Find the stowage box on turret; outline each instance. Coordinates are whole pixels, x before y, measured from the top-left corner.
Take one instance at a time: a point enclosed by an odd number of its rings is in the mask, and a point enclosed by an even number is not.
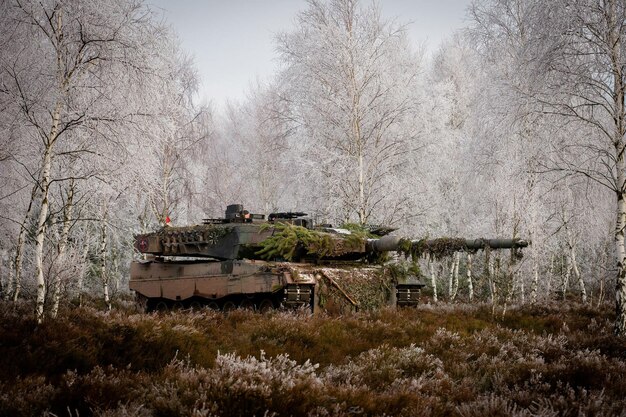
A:
[[[440,244],[439,240],[413,240],[387,235],[392,229],[383,227],[348,230],[327,225],[315,226],[305,213],[295,212],[273,213],[268,216],[252,214],[243,209],[243,205],[234,204],[227,207],[224,219],[207,219],[200,225],[180,227],[166,226],[155,232],[136,236],[135,247],[144,259],[131,262],[130,289],[135,291],[140,305],[148,311],[175,308],[199,308],[203,306],[227,311],[240,307],[263,311],[281,307],[306,307],[314,311],[322,307],[334,305],[331,292],[355,309],[387,304],[409,306],[417,303],[420,290],[424,286],[417,277],[410,274],[397,274],[392,266],[381,266],[381,256],[390,251],[401,251],[408,254],[427,250]],[[446,239],[448,245],[452,242],[453,250],[502,249],[516,249],[526,247],[528,242],[518,239]]]

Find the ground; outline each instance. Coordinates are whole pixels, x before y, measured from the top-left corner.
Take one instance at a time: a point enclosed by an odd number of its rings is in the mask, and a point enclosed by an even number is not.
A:
[[[626,406],[626,340],[612,335],[612,310],[607,306],[596,308],[573,303],[509,308],[505,316],[493,315],[489,305],[441,304],[335,316],[275,311],[264,315],[247,311],[236,311],[226,314],[212,311],[139,314],[122,305],[110,313],[93,306],[65,308],[58,319],[36,326],[28,304],[0,304],[0,415],[13,416],[53,415],[151,416],[344,415],[483,415],[625,415]]]

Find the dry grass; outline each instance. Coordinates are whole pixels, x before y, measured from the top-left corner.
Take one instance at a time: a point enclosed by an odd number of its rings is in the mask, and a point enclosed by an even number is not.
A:
[[[494,318],[488,305],[439,305],[400,310],[387,309],[338,317],[279,312],[263,315],[239,310],[226,315],[209,311],[154,315],[136,314],[122,308],[106,314],[95,308],[67,308],[58,319],[36,327],[27,305],[2,304],[0,312],[0,416],[30,416],[51,413],[58,416],[180,416],[308,415],[312,416],[387,415],[457,415],[461,416],[534,415],[624,415],[626,411],[626,341],[611,335],[612,312],[607,308],[593,309],[575,304],[514,308],[503,318]]]

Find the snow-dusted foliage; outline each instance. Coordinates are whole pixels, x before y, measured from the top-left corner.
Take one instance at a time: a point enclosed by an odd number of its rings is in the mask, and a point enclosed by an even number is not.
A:
[[[494,415],[620,415],[624,406],[624,364],[621,339],[613,335],[609,309],[555,304],[530,308],[512,308],[506,321],[493,318],[488,305],[445,305],[438,309],[427,306],[397,312],[390,310],[356,314],[341,319],[277,313],[265,316],[246,311],[226,316],[213,312],[159,315],[129,314],[119,310],[106,314],[90,308],[60,311],[59,319],[48,323],[35,332],[30,331],[32,320],[23,314],[24,305],[0,304],[0,363],[4,372],[0,378],[0,414],[15,416],[54,414],[117,416],[185,415],[201,416],[294,415],[328,416],[371,415],[452,415],[475,416]],[[14,341],[30,348],[20,352],[7,346]],[[37,360],[49,354],[51,361]],[[42,337],[49,343],[37,346]],[[82,340],[80,348],[73,340]]]

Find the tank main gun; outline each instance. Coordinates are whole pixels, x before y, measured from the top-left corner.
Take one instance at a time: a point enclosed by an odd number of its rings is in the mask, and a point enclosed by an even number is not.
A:
[[[407,251],[416,250],[420,252],[465,251],[473,251],[485,249],[513,249],[524,248],[528,246],[529,242],[521,238],[507,239],[500,238],[494,239],[436,238],[438,239],[432,239],[412,240],[396,236],[384,236],[379,239],[369,239],[367,245],[370,250],[378,252],[393,251]]]

